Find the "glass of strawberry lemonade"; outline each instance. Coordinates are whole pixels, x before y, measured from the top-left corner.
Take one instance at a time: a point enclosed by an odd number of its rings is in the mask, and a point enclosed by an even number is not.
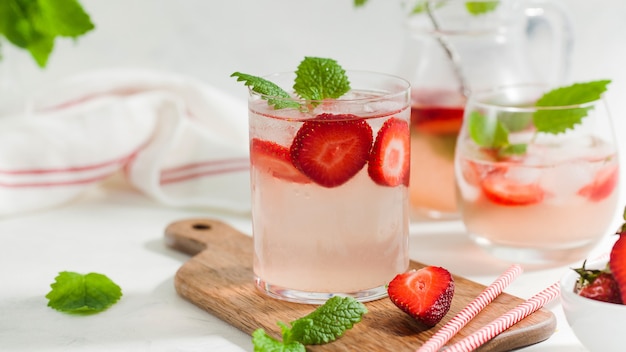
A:
[[[474,241],[496,256],[511,261],[538,264],[573,262],[582,259],[606,233],[614,218],[618,199],[619,168],[614,136],[609,114],[601,95],[610,81],[595,81],[549,90],[542,86],[528,85],[510,86],[473,94],[466,107],[463,126],[457,144],[455,161],[457,186],[463,222]]]
[[[407,81],[393,76],[364,72],[346,72],[350,89],[340,97],[317,100],[304,99],[290,88],[304,89],[294,84],[297,74],[283,73],[262,77],[289,91],[289,96],[272,96],[250,89],[249,108],[252,214],[254,249],[253,267],[257,287],[271,297],[301,303],[323,303],[333,295],[348,295],[365,302],[386,296],[386,284],[397,274],[408,268],[408,209],[410,89]]]

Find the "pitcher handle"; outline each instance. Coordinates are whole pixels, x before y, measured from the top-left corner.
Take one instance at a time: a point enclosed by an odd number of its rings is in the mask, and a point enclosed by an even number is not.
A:
[[[525,11],[527,18],[526,35],[529,46],[546,46],[551,55],[548,58],[540,54],[546,51],[531,49],[528,50],[535,65],[534,66],[546,71],[541,73],[543,77],[549,77],[548,82],[554,84],[559,84],[564,82],[568,78],[571,62],[571,55],[574,43],[573,28],[571,18],[564,6],[560,2],[545,0],[526,0],[527,5]],[[552,61],[546,66],[547,59]],[[542,35],[547,31],[549,35]]]

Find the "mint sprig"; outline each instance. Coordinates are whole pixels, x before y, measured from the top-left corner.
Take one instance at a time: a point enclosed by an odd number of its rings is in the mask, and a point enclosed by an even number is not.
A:
[[[258,93],[272,105],[275,109],[292,108],[304,108],[304,105],[310,105],[314,106],[324,99],[337,99],[350,90],[350,82],[344,69],[335,60],[327,58],[309,57],[305,57],[296,70],[296,77],[294,81],[293,89],[296,95],[305,102],[300,103],[292,99],[290,95],[283,89],[277,85],[261,77],[251,75],[239,72],[234,72],[230,77],[236,77],[238,81],[244,81],[246,86],[250,86],[253,91]]]
[[[509,139],[509,133],[526,128],[531,122],[535,127],[535,133],[559,134],[573,128],[582,122],[592,107],[582,105],[599,99],[606,90],[610,80],[599,80],[583,83],[578,83],[565,87],[557,88],[546,93],[535,102],[534,106],[549,108],[537,110],[533,113],[525,115],[518,113],[513,117],[503,115],[493,119],[488,119],[480,111],[472,111],[468,117],[468,131],[472,140],[481,147],[496,150],[499,156],[517,155],[524,154],[527,148],[527,144],[510,144]],[[572,108],[550,110],[549,107],[568,107]]]
[[[77,38],[96,28],[88,15],[77,0],[1,0],[0,5],[0,35],[4,36],[10,43],[29,52],[38,65],[42,68],[46,66],[48,59],[54,48],[54,43],[57,37]]]
[[[276,351],[291,352],[305,351],[305,345],[312,345],[325,344],[334,341],[341,336],[356,323],[360,322],[367,309],[363,304],[350,297],[334,296],[309,314],[290,323],[290,326],[281,322],[278,323],[282,333],[282,341],[277,340],[270,336],[262,329],[258,329],[252,333],[255,352],[272,352]]]
[[[98,273],[90,273],[85,275],[73,272],[63,271],[55,278],[55,282],[50,285],[52,289],[45,297],[49,300],[48,306],[58,311],[70,313],[87,314],[100,312],[108,308],[115,303],[121,298],[122,294],[121,288],[106,276]]]

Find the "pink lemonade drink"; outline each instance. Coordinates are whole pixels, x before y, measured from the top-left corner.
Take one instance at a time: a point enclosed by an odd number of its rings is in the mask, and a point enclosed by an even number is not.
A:
[[[510,261],[540,264],[573,262],[582,259],[603,236],[607,235],[617,207],[619,176],[618,156],[612,138],[611,129],[608,125],[608,114],[601,100],[574,108],[552,109],[550,119],[555,119],[560,114],[567,114],[572,109],[586,109],[588,115],[572,129],[558,133],[537,133],[536,108],[499,107],[473,102],[468,103],[467,121],[460,136],[456,160],[458,190],[464,223],[473,240],[496,256]],[[468,129],[477,130],[496,121],[508,129],[510,146],[523,146],[523,151],[508,153],[502,148],[480,146],[469,136]]]
[[[436,219],[458,218],[456,193],[455,189],[454,156],[456,141],[462,124],[465,99],[460,93],[450,91],[432,90],[422,90],[412,93],[411,128],[411,173],[409,190],[412,213],[414,218],[426,217]]]
[[[369,301],[386,296],[385,285],[397,274],[408,268],[408,238],[409,122],[410,117],[408,83],[398,78],[370,73],[347,72],[353,89],[337,100],[325,100],[307,111],[294,108],[276,109],[251,90],[249,110],[252,206],[254,249],[253,265],[257,286],[266,294],[279,299],[305,303],[322,303],[333,295],[349,295],[361,301]],[[267,78],[274,82],[284,79],[281,74]],[[294,81],[291,75],[285,81]]]

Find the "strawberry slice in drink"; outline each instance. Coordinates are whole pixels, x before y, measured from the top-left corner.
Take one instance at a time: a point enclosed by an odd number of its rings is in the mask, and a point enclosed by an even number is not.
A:
[[[410,148],[410,137],[409,126],[407,122],[394,117],[387,120],[380,129],[378,133],[372,149],[368,163],[368,173],[373,181],[378,184],[384,186],[396,186],[402,184],[408,186],[409,182]]]
[[[490,173],[481,181],[481,188],[485,197],[494,203],[501,205],[514,206],[530,205],[538,203],[544,199],[545,193],[538,183],[534,182],[525,183],[507,176],[507,171],[499,170],[499,171]]]
[[[597,202],[607,198],[613,191],[617,185],[619,176],[618,168],[616,165],[612,165],[604,168],[597,172],[593,181],[581,188],[577,193],[582,196],[587,198],[592,201]]]
[[[314,119],[306,121],[297,132],[290,149],[291,159],[295,167],[316,183],[325,187],[337,187],[348,181],[362,169],[367,162],[373,139],[372,129],[366,121],[354,115],[344,114],[333,114],[325,113],[319,115]]]
[[[303,174],[292,164],[289,151],[289,148],[270,141],[253,138],[250,144],[250,156],[251,164],[262,172],[268,173],[280,179],[296,183],[311,183],[310,179]]]

